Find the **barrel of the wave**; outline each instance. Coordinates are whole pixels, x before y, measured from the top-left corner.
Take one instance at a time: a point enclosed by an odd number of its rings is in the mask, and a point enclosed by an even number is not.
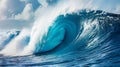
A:
[[[79,35],[82,29],[83,28],[79,26],[81,25],[82,26],[80,23],[80,19],[79,15],[77,15],[71,14],[73,15],[67,14],[66,16],[62,15],[58,16],[57,18],[51,26],[49,27],[48,32],[48,33],[44,35],[41,41],[36,44],[36,47],[34,53],[37,54],[47,52],[57,52],[62,51],[66,48],[70,46],[72,42],[74,42],[77,36],[78,35]]]

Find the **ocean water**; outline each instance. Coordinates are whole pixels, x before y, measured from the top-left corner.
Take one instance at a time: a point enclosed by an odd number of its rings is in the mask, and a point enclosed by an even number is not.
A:
[[[19,39],[18,40],[20,34],[20,36],[24,33],[22,33],[18,31],[14,31],[13,33],[9,32],[5,34],[7,34],[10,33],[4,41],[10,42],[12,44],[5,45],[8,43],[4,43],[4,45],[2,45],[0,59],[0,66],[2,67],[6,66],[15,67],[13,66],[20,67],[29,67],[33,66],[40,67],[38,66],[45,67],[119,67],[120,65],[120,20],[120,15],[118,14],[109,13],[99,10],[89,10],[83,9],[85,10],[80,10],[79,12],[70,14],[62,15],[57,16],[57,17],[47,31],[48,31],[46,34],[42,35],[42,38],[35,41],[36,42],[32,48],[34,48],[34,50],[32,54],[29,54],[31,48],[27,47],[30,46],[32,45],[30,45],[22,46],[22,48],[24,47],[23,52],[17,55],[16,55],[14,54],[18,54],[14,51],[9,51],[8,48],[11,50],[16,48],[13,47],[15,46],[13,41],[12,43],[12,39],[16,38],[15,41],[21,40],[26,42],[24,43],[29,43],[31,38],[34,37],[34,34],[38,36],[37,34],[33,33],[32,37],[28,36],[28,34]],[[18,53],[21,49],[18,50],[18,52],[17,49],[16,50]],[[11,53],[12,53],[13,56],[11,56]],[[26,30],[22,31],[25,32]],[[21,46],[19,46],[20,49],[21,47]],[[5,37],[6,36],[2,37],[5,38]],[[10,55],[9,52],[11,52]],[[21,41],[20,42],[22,45]],[[24,51],[26,50],[27,52]]]

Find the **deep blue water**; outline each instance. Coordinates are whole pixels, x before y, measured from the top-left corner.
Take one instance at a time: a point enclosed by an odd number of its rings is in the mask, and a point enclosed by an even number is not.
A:
[[[120,67],[120,15],[118,14],[109,13],[99,10],[80,10],[79,12],[70,14],[63,15],[59,15],[54,21],[52,25],[52,26],[49,27],[47,34],[43,35],[41,40],[39,40],[34,44],[36,45],[32,55],[20,56],[5,56],[1,54],[0,59],[0,66],[6,66],[29,67],[33,66],[50,67],[93,67]],[[25,40],[28,42],[33,37],[27,37]],[[12,40],[15,36],[11,35],[10,37]],[[5,41],[9,42],[10,39],[9,38]],[[15,35],[17,36],[18,35],[20,34]]]

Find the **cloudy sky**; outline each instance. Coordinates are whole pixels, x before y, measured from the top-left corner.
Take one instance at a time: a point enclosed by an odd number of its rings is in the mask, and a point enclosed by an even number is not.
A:
[[[48,6],[52,6],[50,5],[54,6],[58,3],[60,2],[58,1],[64,1],[66,2],[70,0],[0,0],[0,29],[5,29],[3,30],[10,29],[21,29],[25,27],[31,27],[29,26],[33,25],[36,15],[37,10],[46,5]],[[88,1],[89,1],[93,2],[90,4],[93,5],[101,10],[103,10],[109,12],[120,14],[120,0],[84,0],[80,0],[80,2],[85,1],[85,4],[84,5],[88,4]],[[73,1],[77,1],[79,0],[75,0]]]

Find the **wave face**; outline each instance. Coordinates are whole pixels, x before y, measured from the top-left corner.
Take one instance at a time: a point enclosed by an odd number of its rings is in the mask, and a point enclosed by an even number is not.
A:
[[[31,56],[25,57],[28,58],[32,58],[30,59],[22,60],[24,57],[18,57],[15,59],[21,58],[21,59],[22,61],[22,65],[28,66],[45,65],[50,65],[67,66],[87,66],[85,67],[93,66],[97,67],[104,66],[115,66],[115,67],[119,66],[120,53],[120,15],[116,14],[109,13],[99,10],[88,10],[84,9],[86,10],[80,10],[79,12],[69,13],[65,15],[61,15],[57,16],[57,17],[48,28],[47,33],[42,35],[42,38],[39,38],[39,36],[35,35],[38,37],[37,41],[35,41],[34,45],[33,43],[34,47],[31,46],[32,50],[33,53],[31,54],[35,55],[35,56]],[[26,34],[23,38],[16,40],[27,40],[26,44],[29,44],[22,47],[30,46],[29,43],[31,41],[27,41],[30,39],[31,40],[33,36],[28,35]],[[39,57],[35,57],[36,55],[39,55],[41,57],[40,59],[43,57],[44,59],[40,60],[38,60],[36,59]],[[28,61],[31,63],[39,63],[37,64],[27,64],[27,60]],[[24,48],[24,52],[26,49],[26,51],[30,49],[28,48]],[[38,31],[34,31],[35,34]],[[51,55],[53,56],[51,59]],[[44,57],[43,56],[41,55],[44,55]],[[58,61],[60,62],[55,62]],[[21,35],[20,33],[19,35]],[[49,61],[50,60],[52,61]]]

